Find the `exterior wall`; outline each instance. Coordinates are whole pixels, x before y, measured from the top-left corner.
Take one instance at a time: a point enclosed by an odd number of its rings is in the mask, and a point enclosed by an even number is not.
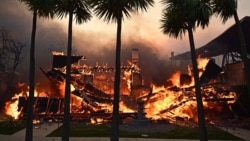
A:
[[[232,86],[246,85],[246,79],[244,70],[244,66],[243,62],[237,62],[235,63],[226,65],[226,82],[230,83],[228,84]]]

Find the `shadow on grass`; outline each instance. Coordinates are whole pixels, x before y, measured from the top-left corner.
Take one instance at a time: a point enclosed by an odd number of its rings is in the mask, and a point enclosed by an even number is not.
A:
[[[134,132],[120,131],[119,136],[119,137],[134,138],[149,138],[170,139],[199,139],[199,133],[198,128],[184,127],[179,126],[174,129],[170,131],[166,132],[162,131],[163,132],[149,133],[142,133]],[[86,125],[79,123],[81,124],[72,124],[70,128],[70,136],[73,137],[110,137],[111,133],[111,128],[105,125]],[[211,140],[243,140],[233,135],[221,130],[214,127],[210,127],[208,128],[207,129],[208,135],[208,139]],[[60,137],[62,133],[62,127],[59,127],[59,128],[48,135],[48,137]]]
[[[25,128],[25,122],[20,120],[16,120],[12,118],[9,118],[5,119],[1,121],[0,122],[0,134],[9,135],[11,135]]]

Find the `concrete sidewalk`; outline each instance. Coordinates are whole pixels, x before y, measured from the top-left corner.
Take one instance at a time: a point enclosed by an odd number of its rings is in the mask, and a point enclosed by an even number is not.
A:
[[[42,124],[38,126],[34,126],[33,133],[33,140],[36,141],[61,141],[61,137],[45,137],[49,134],[56,129],[61,126],[61,123],[42,123]],[[26,129],[24,129],[12,135],[0,135],[0,139],[4,141],[24,141],[25,139],[25,135]],[[239,129],[225,128],[220,128],[243,139],[246,141],[250,141],[250,131],[248,130]],[[123,141],[198,141],[198,140],[178,139],[162,139],[142,138],[121,138],[118,140]],[[110,138],[104,137],[70,137],[70,141],[110,141]],[[212,140],[215,141],[220,141],[218,140]]]
[[[60,127],[63,124],[61,123],[55,123],[49,122],[45,122],[39,125],[34,125],[33,132],[33,136],[38,137],[45,137],[53,131]],[[22,129],[24,130],[21,130],[17,132],[14,134],[13,135],[13,136],[17,136],[22,137],[20,136],[25,136],[26,130],[27,129]]]
[[[180,139],[162,139],[144,138],[119,138],[120,141],[198,141],[200,140]],[[70,137],[70,141],[110,141],[110,138],[106,137]],[[13,136],[5,135],[0,135],[1,140],[6,141],[24,141],[25,139],[25,137],[23,136],[17,136],[11,135]],[[49,137],[33,136],[33,140],[36,141],[61,141],[61,137]],[[209,140],[212,141],[223,141],[221,140]],[[238,141],[242,141],[244,140],[240,140]],[[232,140],[235,141],[237,140]]]
[[[120,141],[199,141],[197,140],[180,139],[160,139],[144,138],[119,138]],[[110,138],[104,137],[70,137],[70,141],[110,141]],[[1,140],[6,141],[23,141],[25,140],[24,136],[14,136],[0,135]],[[33,139],[35,141],[61,141],[61,138],[59,137],[48,137],[34,136]],[[210,140],[213,141],[222,141],[220,140]],[[241,141],[243,140],[238,140]]]
[[[223,130],[232,134],[245,140],[246,141],[250,141],[250,130],[248,130],[240,128],[225,127],[217,127],[220,128],[222,130]]]

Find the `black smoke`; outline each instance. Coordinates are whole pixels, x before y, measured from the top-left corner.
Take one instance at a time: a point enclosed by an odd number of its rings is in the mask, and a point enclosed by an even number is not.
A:
[[[132,37],[129,39],[122,39],[122,46],[121,59],[123,65],[127,65],[127,63],[131,58],[131,52],[133,48],[139,48],[139,61],[143,78],[146,84],[153,83],[159,85],[163,85],[166,81],[176,69],[176,65],[169,60],[170,53],[160,57],[159,52],[162,52],[154,44],[140,39],[133,39]],[[40,69],[41,66],[45,70],[50,70],[52,63],[52,55],[51,51],[56,50],[66,52],[67,44],[67,27],[61,23],[56,19],[53,20],[40,17],[37,22],[36,45],[36,80],[42,80],[47,81]],[[17,0],[1,0],[0,11],[0,26],[15,35],[15,38],[27,45],[23,53],[25,55],[25,59],[22,64],[19,65],[18,70],[28,78],[29,58],[29,54],[30,38],[32,26],[32,13],[24,4]],[[83,63],[94,66],[98,62],[99,65],[106,64],[113,67],[115,63],[115,33],[113,39],[106,39],[109,41],[103,42],[106,34],[84,33],[79,36],[78,32],[73,29],[73,54],[86,56],[87,60]],[[113,28],[116,28],[115,24]]]

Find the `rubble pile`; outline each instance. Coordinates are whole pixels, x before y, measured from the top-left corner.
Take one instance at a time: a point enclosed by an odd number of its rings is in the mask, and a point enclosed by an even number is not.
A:
[[[154,121],[163,121],[166,123],[177,123],[182,124],[186,122],[193,123],[197,123],[196,102],[196,97],[194,89],[194,84],[192,74],[184,74],[182,73],[174,74],[175,78],[170,78],[169,81],[171,80],[171,85],[159,87],[154,85],[148,86],[144,85],[140,70],[135,64],[131,63],[130,66],[121,67],[123,75],[120,98],[120,116],[121,122],[127,123],[132,122],[139,118],[146,124],[147,120]],[[111,121],[112,112],[113,90],[110,86],[113,86],[114,80],[112,73],[116,70],[112,67],[102,66],[89,67],[85,65],[80,65],[78,61],[82,59],[82,56],[72,56],[71,91],[70,109],[71,115],[71,120],[80,121],[87,121],[92,123],[109,122]],[[210,60],[206,60],[200,78],[202,84],[201,88],[206,120],[207,118],[208,123],[218,120],[232,118],[235,113],[231,108],[236,99],[236,94],[232,87],[222,81],[218,81],[218,78],[223,70]],[[65,75],[66,56],[60,55],[53,55],[53,66],[48,72],[41,68],[41,70],[53,88],[58,90],[51,92],[37,92],[35,97],[34,112],[36,118],[41,119],[46,119],[61,120],[63,117],[64,95]],[[20,113],[18,117],[19,119],[26,118],[26,113],[28,98],[27,91],[17,94],[17,112]],[[142,102],[143,106],[137,106]]]

